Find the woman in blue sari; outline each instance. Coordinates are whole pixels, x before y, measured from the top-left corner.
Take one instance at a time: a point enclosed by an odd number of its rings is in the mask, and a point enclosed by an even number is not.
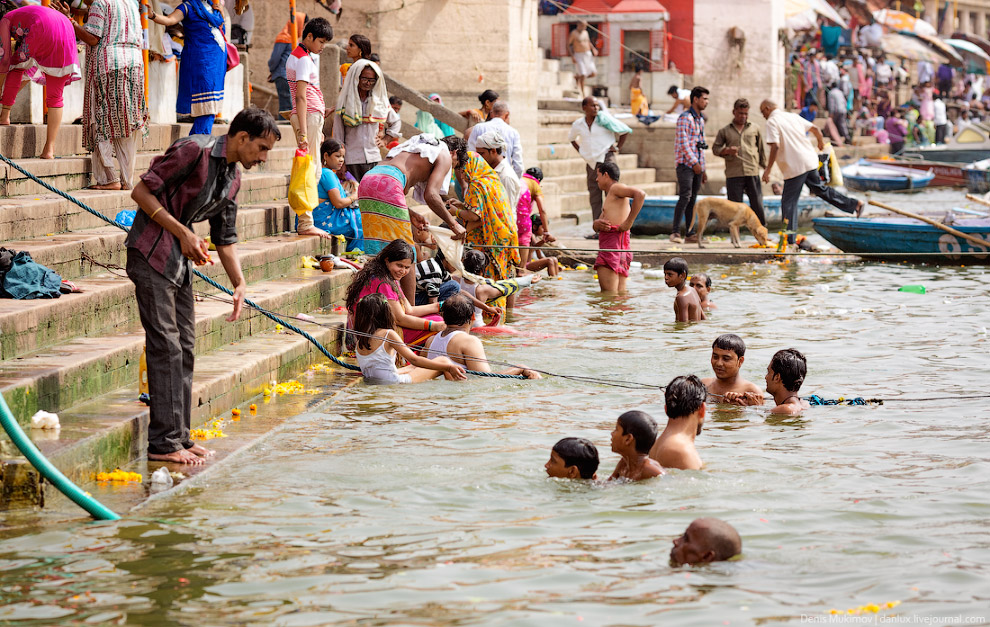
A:
[[[224,84],[227,66],[226,40],[224,34],[224,19],[222,13],[211,0],[185,0],[168,17],[150,13],[150,20],[167,27],[182,21],[184,37],[184,45],[179,70],[177,109],[178,115],[191,115],[194,119],[191,134],[211,134],[214,120],[221,111],[224,92]]]

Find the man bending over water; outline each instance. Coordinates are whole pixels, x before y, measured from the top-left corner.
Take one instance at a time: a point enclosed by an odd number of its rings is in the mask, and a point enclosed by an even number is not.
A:
[[[492,372],[481,340],[470,333],[474,319],[475,304],[466,294],[458,293],[444,301],[441,310],[446,329],[428,340],[426,346],[428,350],[427,359],[433,359],[437,356],[445,356],[468,369],[480,372]],[[535,371],[520,367],[513,367],[501,372],[501,374],[522,375],[529,379],[538,379],[542,377]]]
[[[766,389],[773,397],[775,406],[771,413],[789,415],[796,415],[810,406],[808,402],[801,399],[798,394],[807,372],[806,360],[803,354],[795,349],[784,349],[775,353],[767,369],[766,378]],[[727,402],[737,402],[744,397],[752,404],[763,404],[763,395],[750,392],[743,394],[728,392],[725,397]]]
[[[742,339],[734,334],[724,334],[717,337],[712,346],[711,365],[715,374],[715,378],[706,378],[701,380],[709,393],[716,397],[724,397],[730,393],[735,393],[732,400],[724,398],[725,402],[730,402],[740,405],[754,405],[763,404],[763,393],[757,385],[739,376],[739,372],[744,361],[746,347]],[[715,399],[720,402],[723,398]],[[746,393],[752,393],[749,397]]]

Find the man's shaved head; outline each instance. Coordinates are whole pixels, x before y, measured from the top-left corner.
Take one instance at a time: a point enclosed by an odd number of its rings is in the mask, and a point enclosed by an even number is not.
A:
[[[694,520],[688,527],[683,535],[673,541],[673,547],[670,553],[671,561],[677,565],[686,564],[703,564],[715,561],[727,560],[741,553],[742,549],[741,539],[737,531],[729,524],[719,519],[713,518],[700,518]]]

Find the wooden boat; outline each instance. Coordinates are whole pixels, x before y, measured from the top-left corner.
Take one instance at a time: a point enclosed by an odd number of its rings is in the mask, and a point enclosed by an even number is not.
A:
[[[986,159],[972,164],[963,169],[966,180],[966,184],[967,188],[970,192],[980,194],[990,191],[990,159]]]
[[[674,211],[678,198],[674,195],[647,197],[641,211],[637,217],[631,230],[634,235],[646,235],[669,234],[672,229]],[[810,225],[812,217],[823,216],[829,206],[826,202],[814,196],[800,196],[798,204],[798,226]],[[781,197],[777,195],[763,196],[763,205],[769,229],[784,227],[780,206]],[[717,229],[721,231],[728,230],[723,225]],[[712,232],[707,227],[705,232]],[[699,200],[707,196],[699,196]]]
[[[943,144],[930,146],[905,148],[900,154],[901,159],[913,159],[958,164],[965,164],[984,159],[990,158],[990,125],[983,123],[971,123],[963,126],[958,133]]]
[[[904,217],[887,217],[868,219],[836,217],[822,217],[813,219],[813,226],[816,232],[842,251],[868,257],[882,253],[895,255],[882,257],[887,260],[899,260],[895,253],[912,253],[901,258],[906,261],[940,263],[987,264],[990,256],[990,218],[957,218],[951,224],[952,228],[987,241],[987,247],[979,247],[969,241],[918,220]],[[978,252],[983,254],[962,256],[960,252]]]
[[[848,189],[862,191],[888,191],[919,190],[925,188],[934,178],[934,174],[909,168],[901,168],[889,165],[877,165],[862,160],[842,168],[842,176],[845,185]]]
[[[866,158],[867,162],[877,165],[892,166],[931,172],[934,176],[933,180],[929,183],[929,187],[954,186],[966,186],[966,178],[963,168],[963,164],[942,163],[933,161],[902,159],[874,159]]]

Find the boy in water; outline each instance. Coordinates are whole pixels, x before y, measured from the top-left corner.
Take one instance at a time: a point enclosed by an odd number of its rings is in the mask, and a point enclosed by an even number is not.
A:
[[[535,272],[546,268],[550,277],[557,277],[560,272],[560,266],[556,257],[550,256],[546,256],[538,249],[556,241],[556,238],[547,231],[545,223],[539,215],[534,214],[531,219],[532,225],[532,237],[530,246],[534,247],[532,259],[525,267],[530,271]]]
[[[548,476],[555,478],[586,479],[597,479],[597,471],[599,464],[599,458],[597,449],[592,442],[584,438],[568,437],[560,440],[553,446],[549,461],[544,465]]]
[[[667,425],[650,450],[649,456],[665,468],[675,468],[685,470],[700,470],[703,465],[694,443],[695,437],[701,433],[706,412],[705,401],[708,392],[700,379],[693,375],[676,377],[667,386],[665,393],[665,412],[668,417]]]
[[[664,271],[664,279],[667,286],[674,288],[677,292],[674,303],[675,322],[707,320],[701,304],[701,300],[697,292],[689,286],[687,280],[689,269],[686,261],[682,258],[674,257],[666,262],[663,267]]]
[[[629,231],[645,200],[645,192],[637,188],[618,183],[620,176],[619,167],[613,162],[601,162],[596,165],[598,187],[606,193],[601,216],[593,222],[593,230],[598,233],[600,251],[594,265],[598,275],[600,287],[603,292],[624,292],[632,259],[632,252],[606,252],[610,249],[615,250],[628,251],[631,246]],[[629,201],[631,197],[633,201],[631,208]]]
[[[729,524],[719,519],[713,518],[697,518],[688,526],[683,535],[673,540],[673,547],[670,552],[670,563],[676,567],[685,564],[694,565],[727,560],[741,554],[742,548],[741,538],[736,530]]]
[[[441,312],[446,328],[429,339],[426,344],[428,360],[440,356],[444,356],[470,370],[482,372],[492,372],[481,340],[470,333],[474,320],[475,302],[465,294],[457,293],[446,299],[441,306]],[[522,367],[512,367],[501,372],[501,374],[522,375],[529,379],[540,379],[539,373]]]
[[[640,411],[627,411],[617,419],[616,426],[611,435],[611,450],[622,457],[609,479],[609,481],[622,478],[636,481],[650,478],[664,474],[662,467],[654,460],[649,457],[649,453],[656,439],[657,427],[655,420],[650,415]]]
[[[766,379],[766,389],[773,397],[775,406],[771,414],[796,415],[811,405],[797,395],[807,373],[806,360],[804,355],[795,349],[782,349],[774,355],[767,369]],[[744,395],[733,393],[726,394],[726,401],[733,402],[744,396],[753,401],[757,400],[751,391]],[[751,404],[763,404],[763,399],[760,393],[759,401]]]
[[[717,308],[716,304],[708,299],[711,289],[712,281],[708,275],[704,273],[699,273],[691,277],[689,284],[698,293],[703,310],[707,312]]]
[[[701,380],[709,393],[723,399],[716,399],[739,405],[761,405],[764,401],[763,393],[757,385],[739,376],[739,372],[744,361],[746,347],[742,339],[734,334],[722,334],[712,344],[711,365],[716,377]]]

